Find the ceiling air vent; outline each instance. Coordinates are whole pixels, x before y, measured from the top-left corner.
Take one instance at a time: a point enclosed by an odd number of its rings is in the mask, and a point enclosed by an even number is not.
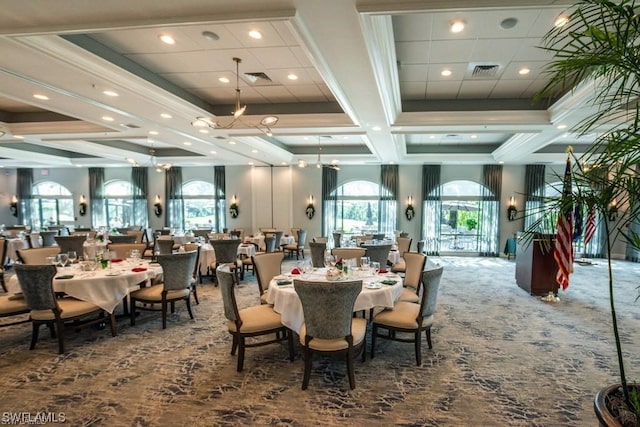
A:
[[[140,126],[133,124],[121,124],[122,127],[129,129],[136,129],[140,128]]]
[[[499,65],[476,65],[472,72],[472,77],[492,77],[496,76],[499,70]]]
[[[263,80],[271,82],[272,81],[270,77],[263,72],[250,72],[248,73],[244,73],[245,78],[253,83],[257,82],[259,80]]]

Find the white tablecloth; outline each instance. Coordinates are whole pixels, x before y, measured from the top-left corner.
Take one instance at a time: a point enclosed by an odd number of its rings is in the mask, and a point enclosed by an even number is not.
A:
[[[29,247],[28,241],[25,239],[15,238],[7,239],[7,255],[8,259],[14,262],[18,260],[17,251],[21,249],[28,249]]]
[[[75,298],[96,304],[111,313],[129,292],[138,288],[140,284],[162,275],[162,269],[159,264],[150,263],[145,260],[132,264],[127,261],[112,264],[111,268],[97,270],[93,272],[80,271],[78,264],[64,269],[58,268],[58,276],[73,274],[73,279],[54,279],[54,291],[63,292]],[[17,293],[21,291],[17,276],[13,275],[7,284],[9,293]],[[148,268],[146,271],[138,272],[131,271],[136,267]]]
[[[215,252],[211,244],[207,243],[200,246],[200,251],[199,266],[199,270],[202,275],[207,275],[209,267],[213,262],[214,264],[216,259]],[[255,255],[256,251],[255,246],[252,244],[243,245],[245,244],[240,244],[238,247],[237,254],[249,257]]]
[[[97,241],[85,241],[83,244],[83,248],[84,256],[86,260],[95,259],[96,255],[98,252],[102,253],[106,248],[108,242],[102,241],[95,240]]]
[[[265,239],[264,235],[259,235],[257,236],[245,238],[245,240],[257,245],[260,251],[266,251],[265,243]],[[280,245],[292,244],[295,243],[295,238],[292,236],[285,236],[283,235],[280,240],[279,246]]]
[[[363,288],[356,300],[353,311],[367,310],[376,307],[392,308],[394,304],[400,297],[402,293],[402,281],[399,276],[383,275],[373,276],[356,277],[352,280],[363,280]],[[267,295],[267,302],[273,305],[275,311],[281,314],[282,323],[289,328],[298,332],[304,323],[304,316],[301,302],[292,285],[279,286],[277,282],[283,276],[277,276],[270,283]],[[330,292],[332,283],[326,280],[326,269],[319,268],[309,275],[304,280],[317,281],[327,281],[327,291]],[[365,286],[370,283],[375,283],[386,279],[392,279],[397,282],[393,285],[383,285],[378,289],[370,289]],[[301,276],[294,275],[286,277],[292,281]]]

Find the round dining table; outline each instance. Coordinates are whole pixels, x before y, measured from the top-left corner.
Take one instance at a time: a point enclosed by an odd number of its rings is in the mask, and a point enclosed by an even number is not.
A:
[[[267,303],[272,304],[275,311],[280,314],[282,323],[292,330],[298,333],[304,323],[304,317],[302,305],[293,285],[293,281],[299,278],[301,280],[326,282],[327,292],[331,292],[331,286],[334,282],[327,280],[326,276],[327,268],[314,268],[312,272],[303,275],[289,274],[276,276],[270,282],[267,294]],[[362,280],[363,287],[354,304],[354,312],[371,309],[375,307],[384,308],[392,308],[394,304],[402,295],[403,285],[401,276],[390,274],[373,274],[357,270],[348,280]]]

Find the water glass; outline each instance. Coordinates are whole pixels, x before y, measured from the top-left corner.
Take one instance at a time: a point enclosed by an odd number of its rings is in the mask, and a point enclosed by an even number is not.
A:
[[[325,256],[324,260],[324,264],[327,269],[334,267],[335,267],[336,261],[336,257],[333,255],[329,254]]]
[[[69,254],[64,253],[60,253],[56,255],[56,262],[59,266],[63,268],[66,267],[67,264],[69,260],[68,255]]]
[[[364,256],[360,258],[360,262],[361,270],[365,272],[368,272],[370,265],[370,257],[366,256]]]
[[[375,261],[374,261],[372,262],[371,262],[370,266],[373,271],[375,275],[378,275],[380,271],[380,263]]]
[[[70,264],[73,264],[77,259],[77,255],[76,251],[69,251],[68,253],[67,251],[68,260]]]

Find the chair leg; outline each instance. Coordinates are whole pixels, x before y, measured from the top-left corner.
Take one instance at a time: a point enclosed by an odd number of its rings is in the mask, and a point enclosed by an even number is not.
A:
[[[34,349],[38,338],[39,332],[40,323],[32,322],[32,337],[30,346],[30,350]]]
[[[162,305],[162,329],[166,329],[167,319],[167,315],[168,305],[166,300],[163,300]]]
[[[311,360],[312,356],[312,352],[307,348],[309,347],[304,347],[303,351],[304,355],[304,372],[303,379],[302,390],[306,390],[308,387],[311,371],[312,365]]]
[[[133,326],[135,325],[135,316],[136,310],[135,299],[131,298],[130,301],[130,325]]]
[[[237,349],[238,343],[238,338],[236,334],[232,334],[232,345],[231,354],[232,356],[235,355]]]
[[[117,336],[116,325],[116,320],[115,315],[113,312],[109,314],[110,326],[110,328],[112,336],[113,337]]]
[[[188,296],[187,295],[186,302],[187,309],[191,319],[193,320],[194,318],[191,306],[190,297]]]
[[[430,329],[429,327],[425,332],[426,332],[426,336],[428,344],[429,349],[432,349],[432,345]]]
[[[0,284],[2,287],[5,293],[8,292],[5,282],[3,273],[1,276],[0,274]]]
[[[361,351],[361,361],[364,363],[366,360],[366,335],[362,344]]]
[[[199,305],[199,301],[198,297],[197,290],[196,282],[194,282],[192,286],[192,291],[194,298],[195,303]]]
[[[237,371],[240,372],[243,370],[243,366],[245,353],[245,338],[241,335],[238,340],[239,340],[238,347],[238,356],[237,367]]]
[[[414,338],[415,346],[415,350],[417,366],[421,366],[421,334],[419,330],[415,333],[415,340]]]
[[[56,320],[56,326],[58,338],[59,355],[64,353],[64,323],[61,319],[57,319],[59,320]]]
[[[52,323],[47,323],[46,325],[50,332],[50,338],[53,339],[57,339],[57,335],[54,324]]]
[[[350,387],[351,390],[355,389],[355,380],[353,359],[353,357],[354,359],[352,347],[351,349],[350,347],[347,353],[347,369]]]

